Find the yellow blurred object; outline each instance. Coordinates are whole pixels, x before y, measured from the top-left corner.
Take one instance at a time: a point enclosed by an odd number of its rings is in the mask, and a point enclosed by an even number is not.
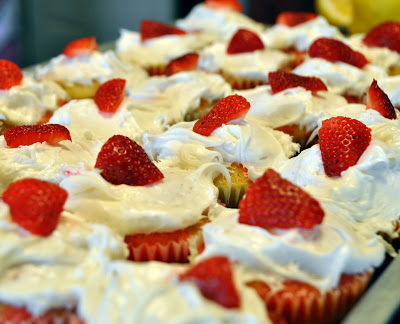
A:
[[[315,4],[316,10],[318,14],[323,16],[333,25],[339,26],[343,26],[347,27],[352,23],[353,17],[353,5],[351,0],[315,0]]]
[[[347,27],[350,33],[364,33],[369,31],[373,27],[385,21],[391,20],[400,21],[400,0],[315,0],[315,5],[317,13],[323,16],[332,24],[338,26]]]

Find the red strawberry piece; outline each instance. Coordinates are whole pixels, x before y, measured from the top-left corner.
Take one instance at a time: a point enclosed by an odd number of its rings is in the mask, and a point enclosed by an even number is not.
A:
[[[271,88],[273,95],[289,88],[302,87],[306,89],[314,92],[319,91],[327,91],[327,87],[319,78],[315,77],[307,77],[298,75],[291,73],[280,71],[275,72],[269,72],[268,78]]]
[[[23,74],[21,69],[14,63],[10,61],[4,59],[0,59],[0,90],[5,90],[9,89],[14,86],[17,85],[21,84],[23,78]]]
[[[9,185],[3,194],[2,198],[5,203],[9,205],[12,220],[20,226],[33,234],[44,236],[50,235],[56,228],[58,224],[59,218],[68,195],[66,191],[57,185],[52,183],[36,179],[27,178],[15,182]]]
[[[227,48],[227,53],[233,55],[231,54],[235,54],[251,52],[264,49],[265,47],[262,41],[259,36],[255,33],[249,30],[245,29],[239,29],[233,36]]]
[[[396,119],[396,113],[394,107],[386,93],[379,87],[375,78],[370,86],[367,94],[366,109],[373,109],[377,111],[384,117],[390,119]]]
[[[23,307],[17,307],[9,305],[0,305],[0,323],[5,324],[52,324],[56,323],[75,324],[84,324],[84,322],[75,315],[72,311],[62,310],[53,310],[49,311],[42,315],[36,317],[31,314]]]
[[[389,21],[378,25],[370,30],[363,39],[363,43],[368,46],[375,47],[385,47],[397,52],[400,53],[400,22]]]
[[[295,26],[314,19],[317,18],[317,14],[310,12],[298,12],[286,11],[279,14],[276,20],[276,24],[287,25],[285,26],[293,27]]]
[[[319,202],[313,198],[307,193],[300,188],[288,181],[280,177],[279,173],[269,168],[254,184],[249,187],[244,198],[239,202],[239,223],[241,223],[268,229],[278,228],[285,229],[296,228],[311,229],[322,222],[324,212],[320,206]]]
[[[141,37],[141,41],[144,42],[149,39],[163,36],[168,35],[183,35],[187,33],[183,30],[179,28],[161,23],[156,21],[148,20],[143,20],[141,23],[140,29]]]
[[[98,89],[94,97],[94,101],[100,111],[107,113],[115,113],[122,102],[125,94],[125,90],[126,80],[122,79],[112,79],[102,84]]]
[[[240,299],[233,280],[233,274],[229,260],[223,256],[217,256],[201,261],[179,276],[180,281],[193,281],[200,290],[204,297],[217,303],[226,308],[240,308]]]
[[[326,38],[319,38],[312,43],[309,49],[309,57],[315,57],[322,58],[326,60],[331,62],[335,62],[339,61],[355,66],[359,68],[363,68],[368,62],[364,55],[359,52],[355,51],[348,46],[342,42],[334,39]]]
[[[195,70],[197,67],[199,56],[197,53],[189,53],[170,61],[166,68],[166,75],[169,76],[179,72],[186,71]]]
[[[319,142],[322,159],[326,175],[330,177],[340,176],[342,171],[347,170],[350,166],[354,166],[358,161],[360,157],[369,145],[371,138],[371,129],[361,122],[357,120],[342,116],[338,116],[323,121],[322,126],[319,131]]]
[[[233,95],[222,99],[204,116],[199,119],[194,125],[193,130],[194,132],[204,136],[208,136],[216,129],[232,120],[245,116],[250,108],[250,104],[244,97],[237,95]]]
[[[90,36],[92,37],[87,37],[71,41],[71,42],[67,44],[62,53],[63,54],[69,57],[73,57],[86,56],[90,55],[94,51],[98,50],[98,44],[97,44],[95,36]]]
[[[204,5],[210,8],[215,9],[225,9],[235,11],[240,13],[243,12],[243,8],[241,4],[238,0],[204,0]]]
[[[11,148],[15,148],[21,145],[31,145],[38,142],[46,142],[51,145],[54,145],[61,141],[66,140],[71,141],[71,137],[69,131],[65,126],[57,124],[46,124],[42,125],[30,125],[16,126],[12,128],[5,132],[4,136],[7,144]]]
[[[114,135],[103,145],[98,155],[95,167],[101,170],[101,174],[105,180],[113,184],[123,184],[135,186],[142,186],[151,184],[160,181],[164,176],[147,155],[143,148],[134,141],[125,136],[119,135]]]

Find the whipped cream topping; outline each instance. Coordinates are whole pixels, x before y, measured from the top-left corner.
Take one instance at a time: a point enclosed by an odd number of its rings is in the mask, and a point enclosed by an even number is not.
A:
[[[207,215],[208,209],[215,207],[217,203],[218,190],[213,184],[213,180],[220,172],[226,172],[222,166],[216,163],[209,163],[194,171],[186,171],[175,168],[161,168],[164,179],[151,185],[143,186],[114,185],[104,180],[100,174],[94,171],[67,178],[60,185],[70,194],[64,210],[71,212],[78,218],[91,223],[100,223],[106,225],[121,235],[158,232],[169,232],[184,228],[195,224]]]
[[[381,68],[371,64],[367,64],[362,70],[349,64],[341,62],[337,62],[333,63],[320,58],[308,58],[300,65],[293,70],[293,73],[305,76],[314,76],[320,78],[326,85],[329,91],[335,94],[342,94],[360,96],[364,95],[367,91],[374,78],[377,79],[381,79],[387,76],[387,75]]]
[[[77,173],[94,166],[97,154],[100,149],[98,141],[90,136],[90,134],[83,133],[78,140],[72,133],[71,135],[72,141],[65,140],[60,142],[55,145],[50,145],[45,142],[41,143],[37,143],[27,146],[20,146],[17,148],[9,148],[6,143],[4,136],[0,136],[0,166],[2,170],[2,175],[0,178],[0,194],[4,191],[9,184],[17,180],[30,177],[58,183],[67,176]]]
[[[142,84],[142,86],[135,91],[130,93],[129,97],[141,103],[146,102],[156,107],[155,109],[166,116],[169,123],[183,121],[186,114],[191,112],[200,106],[202,100],[205,100],[211,104],[229,95],[232,91],[231,87],[221,76],[200,71],[191,71],[187,72],[180,72],[169,77],[163,76],[152,77]]]
[[[365,36],[364,34],[355,34],[344,40],[349,44],[350,48],[351,47],[355,50],[362,53],[372,64],[379,66],[387,72],[391,69],[390,68],[400,67],[400,54],[397,52],[384,47],[372,47],[365,45],[362,41]]]
[[[24,76],[21,84],[14,86],[8,90],[0,90],[0,113],[5,118],[5,122],[9,125],[15,126],[20,125],[26,125],[35,124],[39,122],[46,111],[53,111],[57,109],[60,103],[69,100],[68,94],[59,86],[54,82],[46,80],[42,82],[35,81],[32,77]]]
[[[266,46],[279,49],[285,49],[293,47],[299,51],[307,51],[314,40],[315,40],[321,37],[336,38],[342,37],[342,35],[338,28],[330,25],[323,16],[318,16],[317,18],[291,27],[281,24],[276,24],[266,30],[263,35],[263,40]]]
[[[236,31],[240,28],[245,28],[260,33],[265,29],[264,25],[255,21],[243,14],[230,10],[219,9],[219,10],[210,8],[202,4],[198,4],[192,8],[192,9],[186,17],[177,21],[177,26],[187,31],[197,31],[208,32],[216,36],[217,39],[225,40],[229,40]]]
[[[120,36],[116,42],[116,51],[121,60],[126,63],[133,63],[145,67],[163,65],[167,65],[171,60],[190,52],[196,51],[212,42],[210,38],[207,34],[197,33],[190,33],[182,35],[167,35],[146,40],[145,43],[141,41],[140,33],[123,29],[120,31]]]
[[[392,76],[378,80],[378,85],[388,96],[390,100],[394,107],[399,108],[400,108],[400,76]]]
[[[336,108],[348,104],[344,97],[325,91],[319,91],[317,95],[313,95],[312,92],[300,87],[287,89],[276,94],[272,94],[270,85],[266,85],[247,90],[236,92],[240,95],[246,98],[250,103],[251,107],[247,115],[256,117],[265,120],[266,125],[273,128],[277,128],[282,126],[295,124],[305,128],[307,132],[311,131],[317,127],[318,116],[326,111],[329,115],[333,115]]]
[[[225,255],[233,261],[237,261],[241,264],[264,273],[271,274],[273,279],[270,283],[268,278],[264,279],[273,286],[277,286],[276,280],[296,280],[308,283],[324,292],[337,286],[342,274],[353,274],[363,272],[381,264],[384,258],[385,250],[381,241],[376,237],[368,237],[343,218],[330,212],[326,212],[323,223],[312,230],[293,229],[269,231],[259,227],[238,223],[238,210],[232,210],[224,209],[211,223],[204,225],[203,232],[205,249],[199,257],[201,259],[216,255]]]
[[[94,80],[101,84],[113,78],[121,78],[127,80],[126,89],[133,89],[148,77],[147,72],[138,66],[123,64],[116,56],[114,52],[110,51],[103,53],[95,51],[88,56],[68,57],[64,55],[60,55],[50,60],[48,64],[38,67],[36,73],[36,78],[41,79],[49,79],[71,86],[75,84],[86,85],[91,85]]]
[[[151,103],[146,104],[145,99],[141,102],[128,99],[124,99],[117,111],[113,114],[108,114],[100,112],[93,99],[84,99],[80,100],[73,100],[56,111],[50,120],[50,123],[55,123],[67,126],[76,137],[89,136],[97,139],[103,144],[111,137],[117,134],[127,136],[140,143],[143,131],[152,131],[156,133],[161,132],[166,129],[167,125],[168,117],[151,105]]]
[[[282,132],[274,130],[267,126],[264,120],[255,117],[247,116],[245,120],[238,120],[225,124],[213,131],[210,136],[203,136],[192,131],[195,122],[183,122],[174,125],[161,135],[144,134],[143,141],[146,152],[155,160],[161,161],[165,165],[174,165],[186,169],[192,169],[210,161],[227,164],[234,162],[243,164],[249,171],[250,179],[260,176],[267,168],[276,166],[280,162],[289,158],[299,151],[299,144],[293,143],[290,136]]]
[[[205,48],[200,52],[199,67],[207,71],[213,72],[217,72],[221,71],[229,73],[236,76],[268,82],[268,73],[271,72],[276,71],[289,64],[290,60],[290,56],[278,50],[270,49],[257,50],[252,52],[235,54],[231,55],[226,53],[227,43],[218,42]]]
[[[395,193],[400,189],[400,134],[399,121],[386,119],[374,110],[368,109],[357,118],[372,129],[372,141],[355,165],[342,172],[341,176],[332,178],[326,176],[322,161],[320,147],[316,145],[302,152],[294,158],[281,164],[277,169],[283,177],[301,187],[317,199],[327,211],[344,217],[350,221],[357,222],[358,228],[365,227],[371,234],[381,231],[393,236],[393,222],[398,221],[400,204]]]

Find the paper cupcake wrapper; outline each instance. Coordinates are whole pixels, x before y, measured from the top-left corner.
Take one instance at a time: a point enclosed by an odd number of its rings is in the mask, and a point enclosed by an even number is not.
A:
[[[266,304],[268,310],[282,316],[287,320],[288,324],[325,324],[334,323],[340,320],[349,311],[366,289],[366,288],[374,271],[370,270],[360,274],[350,275],[343,275],[338,287],[322,294],[315,288],[305,284],[302,284],[301,288],[294,291],[283,290],[272,293],[266,284],[259,282],[254,282],[247,284],[254,288]]]
[[[82,99],[93,98],[95,95],[100,85],[99,81],[93,80],[92,79],[92,84],[89,85],[85,84],[81,84],[75,83],[71,85],[68,85],[63,82],[59,81],[56,82],[69,94],[69,96],[73,99]]]
[[[225,71],[219,71],[220,75],[230,84],[233,89],[240,90],[252,89],[258,86],[268,84],[266,81],[260,80],[255,80],[243,78],[244,77],[235,76]]]
[[[246,192],[248,188],[248,185],[243,185],[239,187],[239,188],[232,186],[230,191],[227,187],[225,187],[217,186],[217,187],[219,191],[219,200],[228,207],[231,208],[237,208],[240,201]]]
[[[149,75],[150,76],[158,76],[163,75],[165,74],[166,66],[167,65],[155,65],[153,66],[149,66],[145,67],[145,69]]]

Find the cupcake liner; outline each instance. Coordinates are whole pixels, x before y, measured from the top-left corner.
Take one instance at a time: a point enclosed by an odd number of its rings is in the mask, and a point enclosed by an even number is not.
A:
[[[186,113],[185,118],[184,116],[185,121],[194,121],[199,119],[208,113],[218,101],[217,99],[215,102],[209,102],[209,101],[202,98],[201,97],[199,107],[190,112]]]
[[[292,136],[294,142],[300,144],[302,150],[303,150],[308,147],[307,143],[312,133],[312,131],[307,132],[305,127],[300,127],[299,125],[295,124],[289,124],[291,125],[286,125],[279,127],[275,128],[275,130],[281,131],[291,136]]]
[[[196,255],[203,245],[201,226],[207,221],[203,220],[196,224],[185,229],[167,233],[161,233],[141,234],[129,235],[125,237],[125,242],[127,243],[129,251],[129,260],[140,262],[151,261],[158,261],[170,263],[185,263],[189,262],[189,257],[192,253]]]
[[[325,324],[334,323],[340,320],[353,306],[365,290],[373,273],[373,269],[360,274],[350,275],[343,275],[337,288],[331,290],[323,294],[320,293],[318,289],[307,284],[293,281],[284,283],[284,288],[278,291],[272,292],[268,285],[259,281],[250,282],[248,285],[256,290],[259,295],[265,302],[268,310],[282,316],[287,320],[288,324]]]
[[[243,185],[239,187],[234,187],[233,184],[230,191],[227,187],[223,187],[217,186],[217,187],[219,191],[219,197],[220,201],[226,205],[226,207],[231,208],[237,208],[240,201],[246,192],[248,188],[248,185]]]
[[[93,80],[92,79],[92,84],[88,85],[81,84],[75,83],[72,85],[68,85],[60,81],[56,81],[69,95],[72,99],[82,99],[93,98],[95,95],[100,85],[99,81]]]
[[[161,65],[157,65],[149,66],[145,67],[145,70],[148,72],[149,76],[158,76],[163,75],[165,74],[166,66],[167,65],[163,65],[159,64]]]
[[[240,90],[252,89],[258,86],[268,84],[266,81],[260,80],[255,80],[243,78],[244,77],[235,76],[231,74],[224,71],[220,71],[220,75],[230,84],[233,89]]]

